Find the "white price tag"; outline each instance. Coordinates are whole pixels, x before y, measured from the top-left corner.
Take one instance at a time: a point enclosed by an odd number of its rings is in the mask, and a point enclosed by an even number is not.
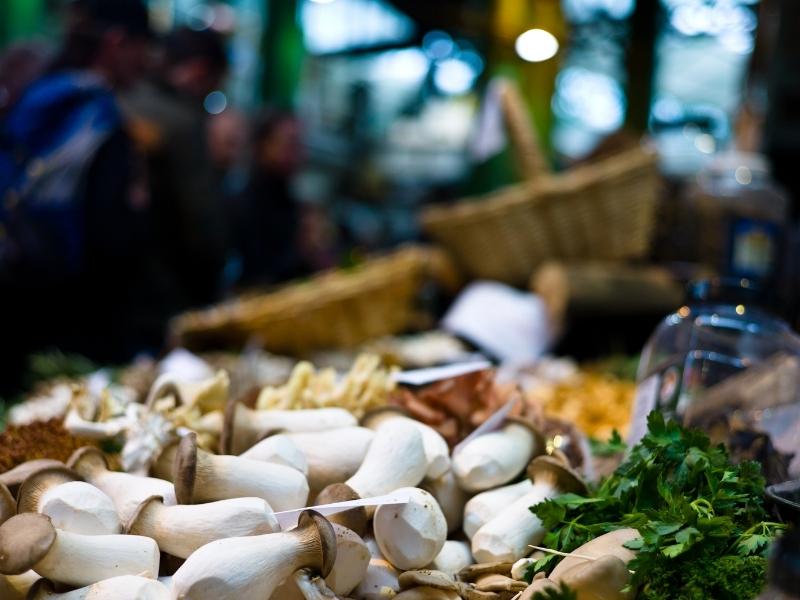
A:
[[[390,494],[363,499],[320,505],[278,512],[275,515],[282,530],[288,530],[297,526],[298,520],[301,513],[307,510],[313,510],[324,516],[340,513],[353,508],[360,507],[387,505],[407,504],[410,498],[408,493],[398,492],[394,492]]]
[[[426,385],[437,381],[491,368],[492,364],[486,360],[480,360],[437,367],[411,370],[399,372],[394,375],[394,380],[398,383],[408,385]]]

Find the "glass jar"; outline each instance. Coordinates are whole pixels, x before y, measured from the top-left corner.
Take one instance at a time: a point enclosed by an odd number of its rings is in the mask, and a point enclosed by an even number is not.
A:
[[[800,443],[800,339],[787,324],[757,305],[759,290],[747,279],[722,279],[697,283],[690,289],[690,301],[665,319],[656,329],[643,350],[639,367],[637,393],[631,429],[632,442],[638,441],[645,429],[647,413],[657,408],[667,416],[719,433],[748,432],[769,435],[769,444],[785,455],[796,453]],[[788,473],[800,474],[800,452],[790,465],[786,458]]]

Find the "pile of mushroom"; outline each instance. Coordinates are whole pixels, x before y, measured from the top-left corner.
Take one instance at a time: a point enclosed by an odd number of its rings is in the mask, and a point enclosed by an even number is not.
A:
[[[157,447],[144,474],[116,470],[116,461],[96,448],[81,448],[64,465],[56,461],[33,461],[0,476],[0,597],[15,600],[141,599],[226,600],[346,600],[506,600],[532,597],[535,592],[566,581],[582,598],[596,597],[582,593],[593,586],[608,598],[622,600],[631,552],[622,545],[637,532],[626,530],[579,551],[530,585],[522,580],[533,548],[546,532],[529,507],[554,495],[584,490],[584,484],[563,457],[546,455],[542,436],[530,423],[511,417],[452,450],[440,433],[397,408],[379,409],[358,419],[342,408],[283,410],[252,409],[227,398],[228,377],[221,372],[211,379],[188,384],[171,376],[157,379],[146,405],[183,419]],[[69,412],[70,427],[104,430],[76,408]],[[341,509],[329,504],[351,502]]]

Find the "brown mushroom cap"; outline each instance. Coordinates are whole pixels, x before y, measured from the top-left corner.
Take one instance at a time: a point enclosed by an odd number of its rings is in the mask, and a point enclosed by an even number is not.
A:
[[[15,516],[6,521],[0,528],[0,573],[7,575],[19,575],[29,570],[45,557],[56,539],[56,531],[49,517],[36,513],[23,513]]]
[[[239,403],[237,399],[229,398],[224,410],[223,424],[220,436],[219,449],[221,454],[231,454],[233,450],[233,442],[235,433],[236,417]]]
[[[106,457],[101,450],[92,446],[86,446],[76,450],[70,457],[67,462],[66,466],[76,472],[82,477],[89,477],[91,473],[101,470],[109,470],[110,468]]]
[[[333,523],[336,523],[351,530],[362,538],[366,535],[368,523],[368,516],[366,507],[356,507],[336,514],[330,515],[326,518]],[[335,483],[327,486],[317,495],[314,501],[314,505],[320,505],[361,499],[361,496],[349,486],[343,483]]]
[[[0,475],[0,483],[6,485],[11,493],[15,494],[22,483],[30,474],[44,467],[64,465],[61,461],[50,459],[34,459],[36,460],[27,461]]]
[[[140,520],[152,504],[157,501],[163,503],[163,497],[159,495],[152,495],[141,502],[136,508],[133,514],[130,518],[127,523],[123,524],[122,533],[128,535],[142,535],[136,530]]]
[[[296,535],[312,538],[314,544],[318,544],[319,555],[316,567],[323,578],[328,576],[332,570],[336,559],[337,550],[336,533],[329,521],[318,512],[311,510],[301,512],[298,522],[298,527],[293,531]]]
[[[38,512],[39,503],[45,492],[53,487],[65,483],[76,481],[82,481],[81,477],[74,471],[63,465],[58,465],[41,469],[31,474],[22,484],[19,489],[17,499],[17,513]]]
[[[192,504],[194,492],[194,488],[197,470],[197,456],[198,452],[197,437],[196,433],[192,432],[180,439],[176,454],[173,475],[176,499],[179,504]]]
[[[402,572],[398,578],[398,583],[403,590],[419,586],[424,586],[447,591],[458,591],[458,587],[454,579],[445,573],[440,571],[427,569]]]
[[[394,405],[387,405],[372,409],[366,412],[360,420],[359,426],[370,428],[370,422],[387,414],[394,414],[398,416],[402,416],[412,418],[410,414],[405,408]]]
[[[0,525],[16,514],[16,503],[13,496],[5,484],[0,483]]]
[[[587,489],[585,484],[580,476],[571,468],[558,459],[550,456],[540,456],[533,459],[529,465],[527,471],[528,477],[533,481],[548,482],[558,490],[563,493],[586,493]]]
[[[27,600],[43,600],[51,597],[51,595],[55,594],[55,587],[51,581],[41,578],[36,580],[29,590],[26,596]]]

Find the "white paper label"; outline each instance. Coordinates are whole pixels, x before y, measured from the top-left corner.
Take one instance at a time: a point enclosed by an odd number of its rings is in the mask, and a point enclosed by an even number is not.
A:
[[[307,510],[313,510],[324,516],[327,516],[343,512],[352,508],[372,506],[407,504],[410,499],[410,494],[406,492],[394,492],[390,494],[363,499],[333,503],[278,512],[274,513],[277,520],[280,525],[282,530],[288,530],[297,526],[298,520],[301,513]]]
[[[452,454],[454,456],[462,450],[469,442],[478,437],[496,430],[500,428],[508,416],[514,408],[519,398],[515,395],[505,404],[488,418],[484,422],[457,445],[454,448]]]
[[[492,364],[486,360],[481,360],[436,367],[403,371],[395,374],[393,379],[398,383],[409,385],[426,385],[437,381],[491,368]]]
[[[659,382],[660,378],[658,374],[654,374],[649,377],[640,383],[637,387],[627,443],[630,448],[636,444],[643,438],[647,431],[647,416],[656,408],[659,388]]]

